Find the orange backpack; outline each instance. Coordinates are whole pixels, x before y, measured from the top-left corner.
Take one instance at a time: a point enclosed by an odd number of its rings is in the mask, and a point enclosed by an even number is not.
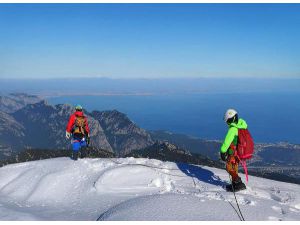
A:
[[[76,119],[75,120],[73,133],[76,134],[80,134],[80,133],[84,135],[85,135],[85,131],[86,121],[84,116],[76,116]]]

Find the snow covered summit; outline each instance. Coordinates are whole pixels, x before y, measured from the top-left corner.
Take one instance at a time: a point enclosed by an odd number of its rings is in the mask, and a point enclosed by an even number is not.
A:
[[[184,164],[179,164],[149,159],[123,158],[117,159],[82,159],[74,162],[68,158],[58,158],[52,159],[14,164],[0,168],[0,220],[240,220],[236,211],[237,206],[233,194],[227,192],[222,188],[228,182],[228,175],[225,170]],[[250,176],[247,190],[236,193],[237,199],[245,220],[300,220],[300,185],[279,182]]]

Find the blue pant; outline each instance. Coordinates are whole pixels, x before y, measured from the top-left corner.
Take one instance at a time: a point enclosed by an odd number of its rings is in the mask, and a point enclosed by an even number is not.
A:
[[[82,147],[87,147],[87,144],[85,139],[73,139],[72,142],[72,146],[73,152],[78,152],[81,148]]]

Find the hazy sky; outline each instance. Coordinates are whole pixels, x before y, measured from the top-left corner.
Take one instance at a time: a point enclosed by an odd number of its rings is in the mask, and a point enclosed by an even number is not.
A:
[[[300,4],[0,4],[0,77],[27,78],[81,77],[86,76],[92,77],[101,76],[115,78],[129,78],[141,77],[145,78],[166,77],[233,77],[237,76],[258,77],[300,77]]]

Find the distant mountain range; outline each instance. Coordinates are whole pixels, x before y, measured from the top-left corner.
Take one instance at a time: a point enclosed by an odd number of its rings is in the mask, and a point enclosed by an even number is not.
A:
[[[255,152],[254,156],[248,163],[249,165],[257,167],[260,166],[269,166],[294,167],[299,166],[300,154],[300,145],[296,144],[284,143],[255,143]],[[188,149],[190,152],[205,155],[213,160],[219,160],[219,149],[222,143],[221,141],[217,140],[207,140],[203,139],[182,134],[178,134],[167,131],[150,131],[151,137],[156,140],[164,141],[168,141],[175,144],[181,148]]]
[[[134,123],[123,113],[114,110],[112,111],[100,111],[86,112],[91,130],[91,157],[138,157],[155,158],[160,160],[182,162],[212,166],[220,168],[224,168],[224,164],[219,161],[219,149],[222,141],[217,140],[207,140],[189,136],[182,134],[176,134],[166,131],[147,131],[139,127]],[[65,130],[69,117],[74,111],[73,106],[67,104],[51,105],[44,100],[36,96],[23,94],[0,95],[0,160],[6,162],[16,162],[69,155],[70,141],[65,139]],[[293,182],[300,177],[300,170],[299,166],[300,154],[300,145],[294,145],[287,143],[279,143],[275,144],[256,144],[255,149],[255,156],[248,163],[250,173],[261,176],[270,177],[279,176],[279,179]]]
[[[250,174],[258,176],[287,182],[300,183],[300,169],[299,165],[300,157],[300,145],[285,143],[255,143],[255,153],[252,159],[247,161],[248,169]],[[167,131],[150,131],[151,135],[153,139],[163,141],[168,141],[175,144],[179,148],[187,149],[193,154],[205,155],[206,157],[215,162],[219,160],[219,149],[222,143],[220,140],[207,140],[182,134],[178,134]]]
[[[0,157],[9,156],[26,149],[32,149],[36,148],[43,149],[66,149],[70,148],[70,141],[65,139],[65,130],[69,117],[74,111],[73,107],[67,104],[54,106],[39,98],[23,94],[15,94],[7,96],[1,96],[0,127]],[[113,152],[118,155],[123,155],[135,149],[140,149],[153,144],[154,142],[146,131],[140,128],[128,119],[126,115],[117,111],[104,111],[106,112],[93,111],[92,113],[86,112],[91,130],[91,146],[97,149],[104,149],[108,151]]]

